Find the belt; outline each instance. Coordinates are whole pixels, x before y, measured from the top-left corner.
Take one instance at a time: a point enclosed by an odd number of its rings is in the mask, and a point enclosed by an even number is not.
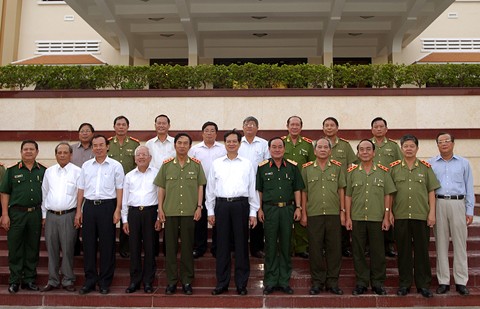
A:
[[[295,205],[295,202],[293,201],[289,201],[291,202],[285,202],[271,203],[265,202],[264,204],[275,206],[279,207],[280,208],[287,206]]]
[[[48,212],[56,215],[63,215],[69,213],[70,213],[76,210],[76,206],[75,208],[67,209],[69,210],[58,211],[48,210]]]
[[[226,202],[231,202],[244,201],[248,201],[248,197],[233,197],[227,198],[221,197],[217,197],[216,200]]]
[[[442,199],[451,200],[449,199],[458,200],[463,200],[465,197],[465,195],[436,195],[437,198]]]
[[[115,198],[111,199],[106,199],[92,200],[86,199],[86,202],[88,202],[96,206],[99,205],[106,204],[104,203],[112,202],[116,200]]]
[[[24,212],[32,212],[40,208],[40,205],[36,206],[26,207],[28,206],[15,205],[11,205],[10,208],[18,210]]]
[[[136,210],[140,211],[147,210],[147,209],[154,208],[158,207],[158,205],[151,205],[147,206],[128,206],[129,210]]]

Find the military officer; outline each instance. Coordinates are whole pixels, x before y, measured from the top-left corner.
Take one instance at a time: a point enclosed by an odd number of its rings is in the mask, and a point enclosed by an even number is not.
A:
[[[352,294],[357,295],[363,294],[367,291],[367,287],[371,283],[373,292],[379,295],[386,295],[386,291],[383,286],[386,278],[386,262],[384,252],[383,230],[387,230],[390,226],[390,213],[391,194],[396,191],[395,187],[387,167],[373,163],[375,146],[371,140],[365,138],[357,145],[358,156],[361,161],[360,165],[354,165],[347,170],[347,185],[345,202],[346,214],[346,230],[352,230],[352,239],[353,257],[356,280],[356,286]],[[370,267],[368,266],[364,252],[367,241],[370,245]]]
[[[396,161],[390,164],[392,177],[397,189],[394,198],[393,208],[391,214],[391,223],[395,225],[395,238],[398,250],[399,288],[397,295],[404,296],[409,292],[414,272],[415,283],[418,293],[427,298],[433,297],[432,293],[429,289],[432,276],[429,255],[430,230],[435,224],[435,191],[440,185],[429,163],[417,159],[416,154],[418,150],[418,139],[412,135],[404,135],[400,141],[404,159]],[[414,255],[412,260],[412,248]]]
[[[303,125],[302,119],[298,116],[290,116],[287,121],[287,125],[288,135],[281,138],[285,141],[285,151],[284,158],[292,160],[297,163],[299,168],[304,164],[315,159],[312,143],[310,139],[300,136]],[[308,240],[306,228],[296,221],[294,224],[294,228],[292,240],[293,242],[293,251],[295,255],[303,258],[308,259]]]
[[[259,220],[264,223],[266,256],[265,254],[264,288],[263,293],[266,295],[271,294],[275,288],[281,289],[284,293],[293,294],[293,290],[289,285],[289,280],[292,272],[291,257],[291,242],[292,222],[300,220],[301,214],[301,191],[304,187],[300,172],[296,162],[284,159],[285,143],[280,137],[274,137],[268,143],[269,150],[271,158],[260,163],[257,171],[256,180],[256,188],[259,193],[260,201],[260,207],[258,213]]]
[[[129,127],[129,120],[124,116],[119,116],[114,119],[114,130],[116,135],[109,138],[109,147],[108,156],[113,159],[121,163],[124,171],[125,175],[136,167],[134,150],[140,145],[139,140],[136,139],[127,135]],[[119,252],[121,256],[125,258],[129,257],[129,243],[128,236],[121,227],[119,237]],[[122,219],[121,225],[122,227],[123,221]]]
[[[326,138],[320,138],[315,144],[315,150],[316,160],[303,165],[302,174],[303,180],[306,186],[302,193],[302,215],[301,224],[307,227],[310,250],[310,268],[312,284],[310,295],[317,295],[324,287],[333,294],[342,295],[343,291],[338,286],[338,281],[341,265],[341,226],[345,224],[345,207],[344,203],[346,182],[345,173],[340,162],[330,159],[332,143]],[[325,252],[325,259],[322,253]]]
[[[21,143],[21,161],[7,169],[0,188],[1,196],[2,212],[1,225],[7,231],[8,257],[10,274],[8,291],[13,294],[18,292],[20,285],[24,289],[38,291],[38,287],[35,283],[37,273],[36,269],[39,259],[39,250],[42,222],[41,204],[42,200],[42,182],[46,168],[35,160],[39,152],[37,141],[26,140]]]
[[[371,125],[371,129],[373,136],[371,139],[376,147],[374,161],[376,163],[378,163],[388,167],[391,163],[401,159],[402,157],[400,149],[396,141],[387,138],[386,135],[388,129],[386,120],[380,117],[377,117],[372,120]],[[394,230],[393,225],[389,230],[384,232],[385,248],[385,252],[386,256],[392,257],[396,256],[394,245]]]

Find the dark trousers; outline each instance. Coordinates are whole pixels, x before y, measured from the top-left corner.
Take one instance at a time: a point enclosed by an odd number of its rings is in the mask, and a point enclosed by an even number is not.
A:
[[[130,250],[129,247],[129,235],[128,235],[124,232],[122,228],[121,229],[120,227],[119,236],[119,246],[118,251],[119,249],[119,253],[124,253],[128,254]],[[123,221],[121,219],[120,223],[121,228],[123,225]]]
[[[306,228],[302,226],[299,222],[294,222],[293,224],[292,245],[294,253],[300,253],[307,252],[308,250],[308,239],[307,232]]]
[[[355,221],[354,219],[352,230],[352,243],[354,267],[356,276],[356,284],[359,286],[368,287],[370,281],[373,288],[383,286],[386,276],[386,264],[383,233],[382,228],[382,222],[364,221]],[[369,243],[370,247],[370,267],[369,267],[364,253],[367,242]]]
[[[308,219],[307,232],[308,230],[310,267],[312,286],[317,287],[323,287],[325,286],[329,288],[338,287],[338,282],[341,265],[341,247],[340,243],[341,235],[341,224],[339,215],[319,215],[317,216],[309,216]]]
[[[27,212],[14,208],[10,207],[8,211],[10,219],[10,228],[7,233],[8,253],[8,258],[10,274],[9,283],[26,283],[35,282],[37,274],[36,268],[38,264],[39,258],[40,239],[42,224],[42,217],[40,207],[31,212]]]
[[[82,231],[84,258],[85,286],[93,289],[97,282],[100,288],[109,288],[113,278],[115,267],[115,236],[116,228],[113,222],[113,216],[116,206],[116,198],[98,205],[94,205],[92,201],[86,200],[83,209],[83,227]],[[100,255],[100,263],[99,272],[97,272],[97,243]]]
[[[194,223],[193,216],[167,216],[165,223],[165,236],[166,254],[165,265],[167,277],[167,283],[170,285],[176,285],[180,277],[181,284],[191,284],[194,277],[193,245],[194,233]],[[181,243],[180,272],[180,276],[178,276],[177,265],[178,241],[180,235]]]
[[[395,222],[395,238],[397,245],[398,253],[399,287],[411,287],[413,276],[417,288],[429,288],[432,278],[430,261],[429,256],[430,228],[427,226],[427,222],[423,220],[403,219],[397,219]],[[412,257],[412,249],[414,257]]]
[[[264,224],[257,219],[257,224],[254,228],[250,230],[250,244],[249,242],[250,249],[250,253],[252,254],[259,251],[263,251],[265,246],[264,243],[265,243],[264,238]]]
[[[248,198],[230,202],[217,199],[215,206],[215,223],[217,227],[216,273],[217,281],[217,287],[228,287],[230,282],[231,272],[230,238],[233,233],[233,237],[235,250],[235,283],[238,288],[243,288],[247,286],[250,270],[248,250],[249,220],[249,207]]]
[[[156,267],[154,249],[155,223],[157,218],[157,210],[158,204],[141,209],[137,207],[130,207],[128,213],[128,220],[130,235],[129,234],[130,256],[130,280],[132,284],[139,285],[143,281],[144,284],[152,284],[155,277]],[[142,247],[144,252],[144,266],[142,271]]]

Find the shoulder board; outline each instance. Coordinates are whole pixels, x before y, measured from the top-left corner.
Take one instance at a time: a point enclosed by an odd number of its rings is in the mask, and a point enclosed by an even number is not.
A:
[[[170,162],[174,160],[174,157],[171,157],[163,161],[163,164]]]
[[[311,139],[304,137],[302,137],[303,140],[309,143],[312,143],[313,141]]]
[[[401,160],[397,160],[395,161],[390,163],[390,167],[393,167],[401,163]]]
[[[389,171],[389,168],[384,166],[385,165],[379,164],[377,164],[378,167],[383,170],[387,172]]]
[[[7,167],[7,168],[11,168],[17,166],[20,168],[21,166],[21,162],[17,162],[15,163],[14,163]]]
[[[387,139],[392,142],[397,144],[397,141],[389,138]]]
[[[309,162],[308,162],[302,165],[303,168],[307,167],[313,164],[315,162],[311,161]]]
[[[201,161],[199,159],[191,157],[190,159],[198,164],[201,164]]]
[[[330,159],[330,162],[338,166],[341,166],[342,164],[342,163],[336,160],[332,159]]]
[[[139,140],[135,138],[130,136],[129,138],[132,140],[138,142],[136,143],[140,143],[140,140]]]
[[[421,164],[422,163],[429,168],[431,167],[431,164],[424,160],[420,160]]]
[[[341,140],[345,142],[349,143],[349,141],[343,138],[339,137],[339,140]]]
[[[349,168],[348,167],[347,172],[351,172],[352,171],[358,167],[358,165],[354,164]]]
[[[286,136],[282,136],[281,139],[286,139],[288,137]]]
[[[114,137],[113,135],[111,138],[110,136],[107,140],[109,141],[113,139]]]
[[[37,162],[38,165],[42,167],[47,168],[47,166],[39,162]]]
[[[0,166],[4,166],[6,165],[2,162],[0,162]]]
[[[269,162],[268,158],[267,160],[265,160],[259,163],[258,166],[260,167],[268,163]]]
[[[296,166],[299,164],[297,162],[290,159],[285,160],[287,161],[293,165]]]

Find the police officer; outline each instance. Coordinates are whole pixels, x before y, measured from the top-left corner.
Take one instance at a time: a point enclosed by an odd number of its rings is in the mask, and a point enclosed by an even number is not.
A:
[[[311,140],[300,135],[303,125],[302,119],[298,116],[290,116],[287,121],[287,125],[288,135],[281,138],[285,141],[285,151],[284,158],[292,160],[297,163],[299,168],[304,164],[315,159],[315,157]],[[292,240],[293,242],[293,250],[295,255],[303,258],[308,259],[308,240],[306,228],[296,221],[294,224],[294,228]]]
[[[373,292],[379,295],[386,295],[386,291],[383,286],[386,278],[386,262],[384,252],[384,242],[382,230],[387,230],[390,226],[390,213],[391,194],[396,191],[395,187],[387,167],[373,163],[375,146],[371,140],[365,138],[357,145],[358,156],[361,161],[360,165],[354,165],[347,170],[347,186],[345,203],[346,209],[346,230],[352,230],[352,242],[354,266],[356,277],[356,286],[352,294],[357,295],[363,294],[367,291],[367,287],[371,283]],[[370,267],[368,266],[364,252],[367,241],[370,245]]]
[[[108,153],[109,157],[120,162],[123,168],[125,175],[136,167],[134,150],[140,145],[139,140],[136,139],[127,135],[129,127],[129,120],[124,116],[119,116],[114,119],[114,130],[116,135],[109,138],[109,149]],[[125,258],[129,257],[129,244],[128,235],[120,228],[119,241],[119,255]],[[121,224],[123,224],[122,220]]]
[[[432,276],[429,255],[430,227],[435,226],[435,189],[441,187],[429,163],[417,159],[416,154],[418,150],[418,139],[412,135],[404,135],[400,141],[404,159],[396,161],[390,164],[392,177],[397,189],[394,198],[393,209],[390,222],[395,224],[395,238],[398,250],[399,288],[397,295],[404,296],[409,292],[414,272],[415,283],[418,293],[427,298],[434,296],[429,289]],[[412,260],[412,248],[414,253],[414,257]]]
[[[256,188],[259,193],[260,201],[260,207],[258,213],[259,220],[264,222],[265,240],[265,249],[264,294],[267,295],[272,293],[275,287],[281,289],[284,293],[293,294],[293,289],[288,285],[292,270],[290,250],[291,248],[291,236],[293,220],[298,221],[301,216],[301,191],[304,187],[300,172],[296,162],[284,159],[285,145],[284,140],[278,137],[273,137],[268,143],[269,150],[271,158],[260,163],[257,171]]]
[[[2,214],[1,222],[2,226],[7,232],[7,238],[9,254],[8,255],[10,274],[8,292],[17,294],[20,284],[23,289],[38,291],[39,289],[35,282],[37,273],[36,269],[39,259],[39,250],[42,222],[41,204],[42,202],[42,182],[46,168],[35,160],[39,152],[37,143],[32,140],[24,140],[21,145],[21,161],[7,169],[4,178],[0,187],[2,208]]]
[[[345,224],[345,207],[344,203],[346,182],[344,169],[338,161],[330,159],[331,151],[331,142],[326,138],[320,138],[315,145],[316,160],[303,165],[302,174],[303,180],[306,186],[302,193],[302,215],[301,224],[307,227],[310,250],[310,267],[312,286],[310,290],[311,295],[317,295],[324,287],[333,294],[342,295],[343,291],[338,286],[338,281],[341,265],[341,226]],[[325,259],[323,254],[325,251]]]

